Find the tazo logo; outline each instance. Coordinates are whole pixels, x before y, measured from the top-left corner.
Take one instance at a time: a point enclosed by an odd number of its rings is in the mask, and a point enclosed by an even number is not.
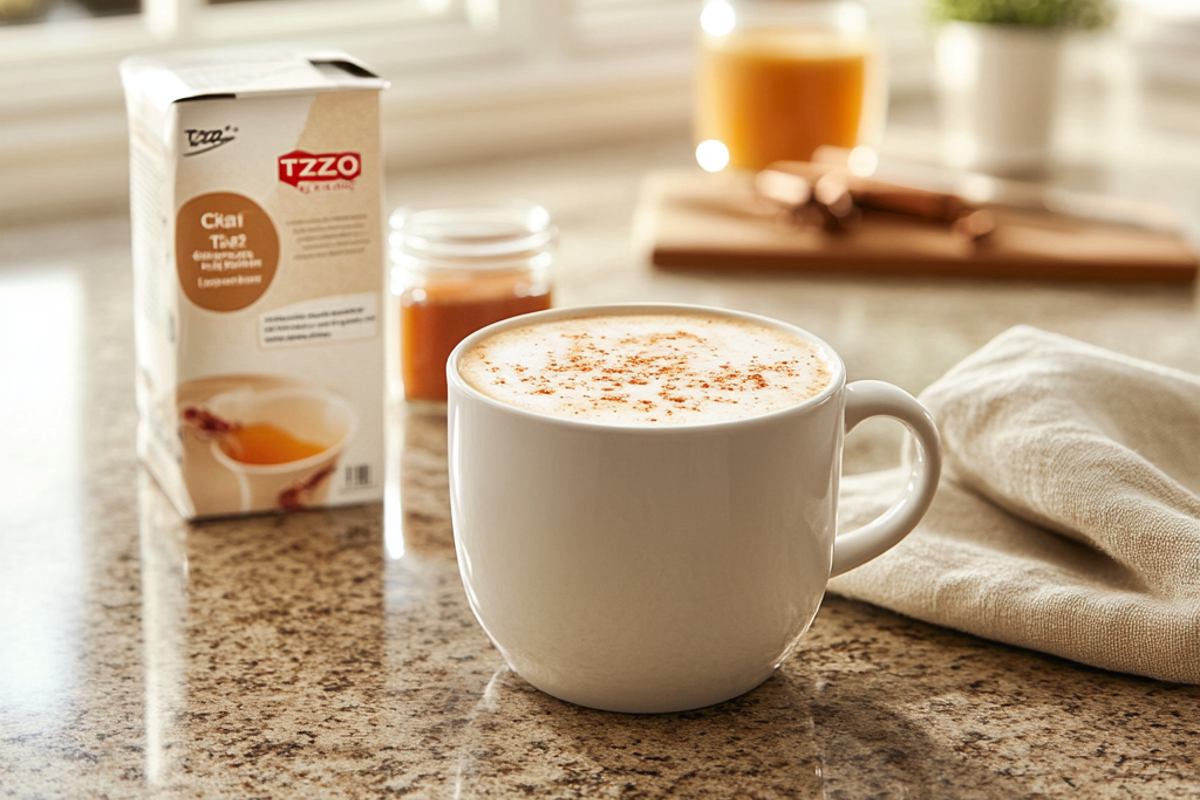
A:
[[[278,170],[279,180],[298,188],[303,184],[334,182],[348,182],[358,177],[361,173],[361,154],[352,152],[316,154],[296,150],[278,158]]]
[[[222,129],[203,130],[199,129],[185,129],[188,148],[202,148],[200,149],[191,149],[183,155],[191,156],[211,151],[234,140],[238,129],[231,126],[226,126]]]

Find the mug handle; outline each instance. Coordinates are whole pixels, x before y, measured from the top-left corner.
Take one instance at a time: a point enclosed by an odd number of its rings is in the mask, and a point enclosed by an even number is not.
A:
[[[831,578],[861,565],[890,549],[913,530],[929,508],[936,491],[941,471],[941,457],[940,436],[930,412],[907,392],[891,384],[873,380],[861,380],[846,385],[845,429],[847,433],[868,417],[887,416],[902,422],[915,437],[918,446],[910,477],[903,491],[887,511],[863,527],[836,537],[833,554]]]

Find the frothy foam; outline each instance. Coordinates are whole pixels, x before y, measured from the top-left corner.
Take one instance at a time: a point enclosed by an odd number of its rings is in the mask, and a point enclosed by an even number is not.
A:
[[[670,312],[623,315],[593,315],[540,322],[507,329],[482,340],[462,356],[458,371],[470,386],[500,402],[548,415],[613,423],[662,425],[719,421],[751,417],[792,406],[822,391],[831,381],[829,363],[819,346],[790,333],[747,321],[713,315]]]

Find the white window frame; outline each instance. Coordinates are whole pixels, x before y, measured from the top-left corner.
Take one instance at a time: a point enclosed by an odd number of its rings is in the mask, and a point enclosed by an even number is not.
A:
[[[615,138],[686,132],[690,121],[694,34],[701,0],[270,0],[209,6],[198,0],[144,0],[141,15],[0,27],[0,225],[52,214],[120,207],[127,199],[126,122],[117,65],[128,54],[261,42],[345,49],[393,83],[382,99],[384,154],[389,168],[601,142]],[[926,42],[912,11],[922,0],[869,0],[884,31],[899,31],[901,72],[893,72],[893,85],[923,81]]]
[[[0,27],[0,224],[65,212],[120,207],[127,198],[126,125],[117,65],[128,54],[264,42],[338,48],[356,55],[393,84],[383,95],[384,150],[389,168],[522,151],[655,131],[686,130],[690,101],[691,41],[695,5],[689,0],[630,3],[619,0],[439,0],[311,0],[277,0],[208,6],[196,0],[144,0],[142,15]]]

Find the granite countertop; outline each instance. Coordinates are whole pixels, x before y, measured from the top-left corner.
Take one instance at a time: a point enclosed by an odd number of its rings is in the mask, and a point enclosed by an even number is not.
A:
[[[683,714],[634,716],[579,709],[539,693],[507,670],[469,611],[455,563],[447,494],[444,416],[393,407],[386,502],[361,507],[189,524],[180,519],[135,459],[128,223],[122,208],[109,215],[0,230],[0,363],[4,368],[0,432],[0,798],[680,797],[807,798],[1196,797],[1200,792],[1200,689],[1097,670],[917,622],[878,608],[829,595],[800,648],[764,686],[724,705]],[[630,253],[629,222],[640,176],[652,167],[687,163],[687,141],[670,139],[393,175],[388,198],[393,205],[437,189],[503,189],[546,204],[562,230],[557,303],[668,300],[731,306],[799,323],[840,347],[852,378],[879,377],[918,392],[964,356],[1013,324],[1029,324],[1200,373],[1200,319],[1193,287],[778,275],[658,274]],[[898,459],[898,433],[874,421],[848,438],[847,470],[881,469]],[[1200,174],[1200,148],[1163,133],[1175,148],[1174,179]]]

